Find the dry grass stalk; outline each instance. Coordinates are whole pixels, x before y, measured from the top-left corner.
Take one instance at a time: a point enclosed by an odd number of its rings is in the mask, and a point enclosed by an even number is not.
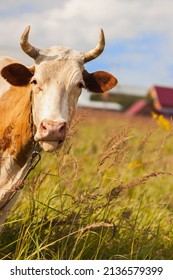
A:
[[[138,146],[138,150],[140,150],[144,151],[144,148],[147,143],[148,143],[149,139],[153,134],[156,130],[156,128],[152,128],[150,129],[145,133],[140,142]]]
[[[142,178],[129,183],[130,184],[127,184],[123,187],[126,189],[132,188],[139,185],[144,184],[151,178],[152,178],[162,175],[169,175],[173,176],[173,173],[171,172],[159,171],[157,172],[153,172],[143,177]]]
[[[30,189],[31,195],[35,195],[33,194],[40,189],[43,183],[48,176],[52,175],[51,172],[51,170],[48,170],[48,171],[44,173],[41,170],[38,174],[38,176],[36,173],[36,176],[33,176],[32,181],[28,179],[27,181],[30,187]],[[43,175],[45,176],[40,176]]]
[[[119,155],[120,151],[121,153],[122,148],[127,141],[132,138],[132,136],[128,136],[129,132],[130,132],[131,128],[126,128],[128,129],[125,129],[119,134],[112,137],[111,138],[106,145],[104,151],[103,156],[102,154],[100,161],[99,159],[98,169],[113,155],[117,153]]]
[[[75,115],[70,124],[67,136],[66,137],[66,141],[69,142],[70,142],[70,141],[76,133],[78,130],[79,124],[85,119],[88,114],[88,112],[84,110],[85,111],[79,112],[76,114]]]
[[[135,180],[127,184],[123,185],[123,184],[118,186],[114,188],[107,194],[108,200],[109,202],[118,197],[123,190],[131,189],[137,186],[145,184],[149,179],[162,175],[169,175],[173,176],[173,174],[172,172],[168,172],[161,171],[157,172],[153,172],[137,180]]]

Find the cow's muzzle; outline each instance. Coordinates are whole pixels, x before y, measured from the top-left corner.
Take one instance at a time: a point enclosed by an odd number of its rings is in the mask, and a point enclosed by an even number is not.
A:
[[[66,136],[67,125],[65,121],[59,123],[54,121],[46,120],[45,120],[40,123],[40,127],[39,127],[41,139],[39,140],[54,141],[64,141]]]
[[[44,148],[46,142],[48,146],[53,146],[51,150],[49,151],[51,151],[55,150],[61,146],[64,141],[66,137],[67,127],[67,123],[64,121],[59,122],[48,120],[46,120],[46,119],[42,121],[37,129],[37,132],[35,136],[35,140],[40,142],[41,146],[43,146],[43,150],[47,150],[47,148],[45,149]]]

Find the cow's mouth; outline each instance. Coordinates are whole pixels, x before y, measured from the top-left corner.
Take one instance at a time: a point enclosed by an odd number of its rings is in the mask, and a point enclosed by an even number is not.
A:
[[[53,152],[61,148],[64,142],[63,140],[56,141],[52,140],[54,141],[48,140],[50,141],[46,140],[40,140],[39,143],[43,150],[47,152]]]

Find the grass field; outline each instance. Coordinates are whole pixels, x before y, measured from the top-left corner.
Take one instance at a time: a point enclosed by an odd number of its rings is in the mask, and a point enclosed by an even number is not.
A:
[[[0,259],[6,259],[129,259],[173,259],[173,229],[172,225],[173,219],[173,141],[172,124],[162,117],[134,118],[126,118],[122,115],[109,112],[80,111],[73,124],[66,143],[60,152],[52,154],[43,154],[41,162],[29,177],[17,203],[13,209],[13,213],[9,217],[0,238]]]

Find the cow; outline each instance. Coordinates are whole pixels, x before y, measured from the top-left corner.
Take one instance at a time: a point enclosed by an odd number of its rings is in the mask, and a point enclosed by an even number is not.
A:
[[[39,49],[30,44],[29,39],[30,26],[27,26],[22,35],[20,44],[23,51],[32,58],[34,59],[34,65],[27,67],[13,58],[5,57],[0,57],[0,144],[0,225],[1,229],[8,214],[16,201],[25,180],[31,169],[33,169],[40,158],[40,151],[52,152],[60,148],[65,140],[70,123],[74,115],[78,100],[83,88],[96,93],[101,93],[109,90],[117,84],[117,79],[110,73],[103,71],[99,71],[92,73],[88,73],[84,66],[84,64],[98,57],[104,49],[105,43],[104,33],[101,28],[98,44],[95,48],[85,52],[79,52],[69,48],[58,46],[51,47],[47,49]]]

